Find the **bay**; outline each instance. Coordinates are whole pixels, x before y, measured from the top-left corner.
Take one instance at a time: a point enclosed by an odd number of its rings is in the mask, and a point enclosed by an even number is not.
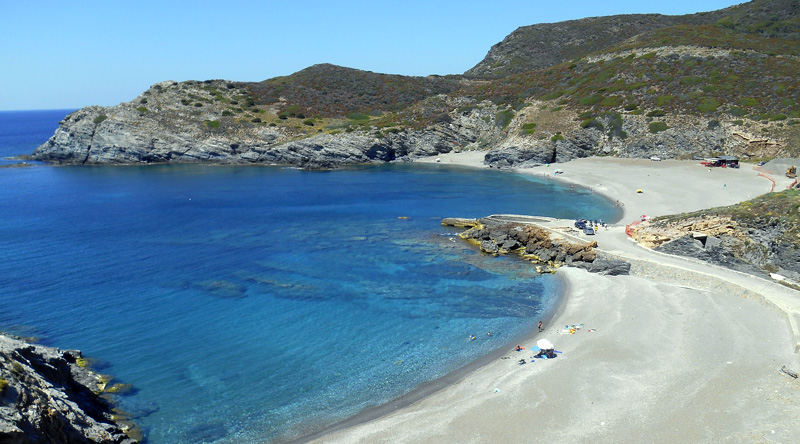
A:
[[[554,307],[562,290],[553,276],[537,276],[530,264],[514,258],[491,258],[455,237],[453,229],[440,226],[441,217],[479,217],[496,213],[534,214],[567,218],[616,219],[613,206],[596,194],[521,175],[443,165],[393,164],[316,172],[276,167],[185,166],[109,167],[34,167],[0,169],[0,291],[2,295],[0,330],[38,338],[47,345],[79,349],[96,360],[97,369],[135,387],[134,392],[119,399],[121,407],[136,415],[150,443],[197,442],[276,442],[313,431],[390,400],[459,368],[533,330],[540,317]],[[0,153],[28,153],[50,136],[58,112],[0,113]]]

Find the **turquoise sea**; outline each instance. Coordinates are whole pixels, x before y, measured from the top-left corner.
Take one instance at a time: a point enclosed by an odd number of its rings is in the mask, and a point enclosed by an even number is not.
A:
[[[36,338],[49,346],[78,349],[95,360],[95,369],[135,388],[119,400],[121,407],[135,415],[150,443],[277,443],[314,431],[409,392],[531,332],[544,314],[554,307],[562,290],[558,278],[536,275],[530,264],[512,257],[490,258],[455,237],[452,229],[439,226],[442,216],[478,217],[499,212],[616,220],[615,208],[598,195],[530,177],[489,170],[477,170],[446,165],[394,164],[348,168],[330,172],[306,172],[290,168],[251,166],[54,167],[41,165],[0,169],[0,331]],[[67,111],[0,112],[0,157],[29,153],[49,137]]]

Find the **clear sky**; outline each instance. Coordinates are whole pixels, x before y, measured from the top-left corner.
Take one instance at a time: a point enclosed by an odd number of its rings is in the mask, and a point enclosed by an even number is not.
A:
[[[596,16],[635,13],[683,14],[724,8],[742,2],[734,0],[676,0],[660,1],[636,0],[499,0],[408,0],[336,1],[298,0],[159,1],[143,0],[0,0],[0,110],[77,108],[90,105],[112,105],[131,100],[153,84],[166,80],[196,80],[217,79],[257,81],[292,73],[317,63],[328,63],[377,72],[408,75],[461,74],[482,60],[491,46],[520,26]]]

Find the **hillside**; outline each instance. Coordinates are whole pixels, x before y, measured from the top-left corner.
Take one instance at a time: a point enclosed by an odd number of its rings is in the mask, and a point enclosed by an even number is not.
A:
[[[315,65],[290,75],[253,83],[218,80],[159,83],[130,102],[111,107],[87,107],[67,117],[51,139],[35,151],[33,158],[52,162],[85,164],[190,162],[291,164],[309,168],[329,168],[344,164],[391,161],[458,150],[487,150],[486,161],[501,168],[561,161],[592,155],[635,157],[693,158],[726,153],[752,159],[800,156],[800,44],[800,7],[797,0],[757,0],[721,10],[681,16],[631,15],[591,18],[519,28],[490,50],[485,60],[463,75],[414,77],[375,73],[326,64]]]
[[[483,60],[464,74],[476,77],[502,77],[507,75],[541,69],[602,52],[637,35],[679,25],[714,25],[744,34],[795,40],[800,36],[798,17],[800,6],[796,0],[757,0],[716,11],[678,16],[667,16],[656,14],[637,14],[587,18],[557,23],[539,24],[518,28],[501,42],[493,46]],[[663,44],[674,44],[668,40]]]

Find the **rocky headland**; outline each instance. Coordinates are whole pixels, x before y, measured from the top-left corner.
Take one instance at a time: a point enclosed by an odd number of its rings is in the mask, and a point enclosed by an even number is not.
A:
[[[800,140],[800,59],[797,3],[786,0],[758,0],[717,11],[680,16],[630,15],[593,18],[519,28],[492,48],[479,64],[461,75],[414,77],[374,73],[326,64],[315,65],[291,75],[255,82],[215,80],[157,83],[132,101],[109,107],[89,106],[68,115],[60,124],[54,135],[31,155],[32,159],[63,164],[120,164],[199,163],[290,165],[310,169],[325,169],[345,165],[411,160],[416,157],[472,150],[486,151],[485,164],[503,168],[532,166],[590,156],[649,157],[684,159],[724,154],[750,158],[796,157]]]
[[[71,443],[133,444],[138,442],[126,434],[136,435],[131,423],[122,424],[115,421],[111,403],[102,395],[126,389],[124,385],[110,384],[110,378],[89,371],[86,367],[86,361],[78,350],[64,350],[28,343],[19,338],[0,334],[0,442],[11,444],[51,443],[56,444]]]

